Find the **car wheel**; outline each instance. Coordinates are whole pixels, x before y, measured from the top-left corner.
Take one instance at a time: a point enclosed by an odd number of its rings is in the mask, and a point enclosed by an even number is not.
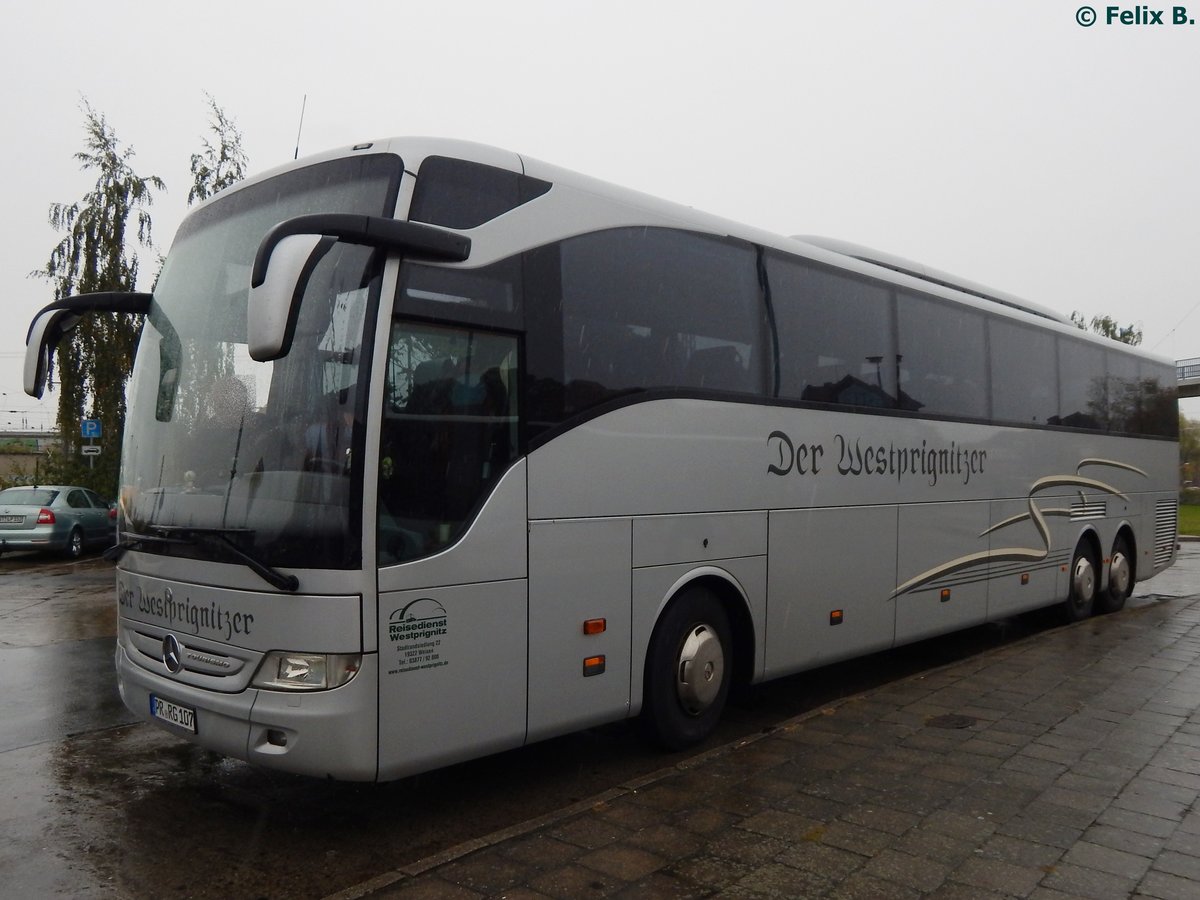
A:
[[[701,586],[684,590],[662,616],[652,637],[647,656],[642,717],[644,726],[650,737],[668,749],[679,750],[703,740],[713,730],[720,718],[727,698],[732,677],[732,636],[727,614],[717,597]]]
[[[72,559],[78,559],[83,555],[84,549],[84,544],[83,533],[78,527],[71,531],[64,551],[66,556]]]

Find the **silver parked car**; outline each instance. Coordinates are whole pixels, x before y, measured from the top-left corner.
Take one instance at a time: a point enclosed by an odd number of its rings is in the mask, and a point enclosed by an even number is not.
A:
[[[60,551],[72,558],[77,558],[89,547],[107,547],[115,543],[116,525],[116,508],[93,491],[79,486],[37,485],[13,487],[0,491],[0,553],[12,550],[37,550]]]

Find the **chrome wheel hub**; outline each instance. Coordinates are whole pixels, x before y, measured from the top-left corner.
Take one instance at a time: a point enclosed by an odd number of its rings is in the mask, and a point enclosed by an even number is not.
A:
[[[1112,558],[1110,568],[1110,578],[1111,590],[1119,596],[1128,596],[1132,574],[1130,562],[1123,552],[1116,552]]]
[[[724,652],[718,635],[711,627],[703,624],[694,627],[683,643],[678,660],[676,686],[678,698],[685,711],[692,715],[700,715],[711,706],[720,692],[724,674]]]
[[[1091,562],[1086,556],[1082,556],[1076,561],[1073,573],[1073,587],[1076,604],[1086,604],[1094,598],[1095,590],[1095,571]]]

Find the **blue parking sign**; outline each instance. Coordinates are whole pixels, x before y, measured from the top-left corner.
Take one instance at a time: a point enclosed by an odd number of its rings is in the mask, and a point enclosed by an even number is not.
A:
[[[81,422],[81,436],[85,438],[100,438],[102,429],[101,426],[101,421],[97,419],[83,419]]]

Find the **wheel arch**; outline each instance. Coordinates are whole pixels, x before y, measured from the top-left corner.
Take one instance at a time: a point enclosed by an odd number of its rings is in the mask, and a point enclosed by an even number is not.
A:
[[[664,595],[655,612],[653,627],[647,630],[640,647],[641,669],[646,669],[649,648],[666,612],[689,587],[703,587],[719,599],[729,619],[733,644],[733,684],[746,684],[752,681],[756,672],[757,640],[749,596],[743,584],[732,573],[718,566],[702,566],[691,570],[673,582]],[[640,696],[635,699],[640,704]]]
[[[1097,564],[1097,574],[1105,568],[1104,561],[1108,558],[1108,554],[1104,548],[1100,536],[1094,527],[1088,526],[1081,530],[1072,549],[1072,554],[1082,544],[1087,544],[1093,555],[1093,559]]]
[[[652,627],[648,628],[640,662],[633,663],[641,682],[630,698],[638,703],[636,714],[640,715],[640,726],[653,743],[673,751],[695,745],[710,735],[719,721],[731,688],[752,678],[755,642],[752,615],[745,586],[735,575],[717,566],[696,566],[672,582],[656,606]],[[713,634],[720,639],[714,645]]]
[[[1123,538],[1126,542],[1130,553],[1130,561],[1134,569],[1135,581],[1138,567],[1137,563],[1139,550],[1134,528],[1128,520],[1123,520],[1115,533],[1109,553],[1105,555],[1106,561],[1111,554],[1112,548],[1116,546],[1117,541]]]

